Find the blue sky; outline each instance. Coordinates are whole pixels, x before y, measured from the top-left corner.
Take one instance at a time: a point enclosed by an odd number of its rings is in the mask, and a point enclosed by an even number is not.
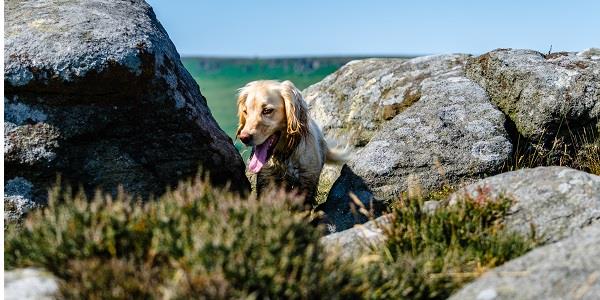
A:
[[[147,0],[153,7],[159,19],[182,55],[271,57],[286,56],[341,55],[387,55],[453,53],[459,52],[477,54],[497,48],[526,48],[546,52],[552,47],[553,51],[575,51],[591,47],[600,47],[600,1],[595,0],[553,1],[465,1],[394,1],[390,0],[354,1],[329,1],[323,0],[291,1],[259,0],[250,1],[216,0],[212,1],[186,0]]]

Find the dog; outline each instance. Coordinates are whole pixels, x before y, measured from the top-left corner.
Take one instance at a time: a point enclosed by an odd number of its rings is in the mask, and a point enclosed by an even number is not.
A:
[[[249,172],[256,174],[256,189],[258,195],[270,185],[283,186],[289,191],[294,191],[305,196],[305,205],[312,205],[315,199],[320,175],[325,162],[339,164],[346,161],[346,154],[330,147],[325,140],[321,130],[314,120],[309,117],[307,104],[299,91],[291,81],[260,80],[251,82],[240,88],[237,101],[239,121],[237,136],[245,145],[252,147],[252,153],[248,163]]]

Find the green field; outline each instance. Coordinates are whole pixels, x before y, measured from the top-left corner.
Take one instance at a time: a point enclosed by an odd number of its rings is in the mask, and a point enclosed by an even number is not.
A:
[[[238,89],[248,82],[261,79],[290,80],[301,90],[321,80],[326,76],[354,58],[346,57],[310,58],[249,59],[219,58],[191,57],[186,57],[181,59],[184,65],[198,83],[202,93],[206,98],[213,115],[221,127],[230,137],[234,138],[237,122],[236,94]],[[239,142],[235,145],[240,147]]]

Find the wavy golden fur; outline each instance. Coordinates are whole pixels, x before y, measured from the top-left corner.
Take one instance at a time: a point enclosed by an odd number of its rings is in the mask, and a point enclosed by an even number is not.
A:
[[[238,105],[239,126],[237,132],[237,136],[248,145],[261,145],[277,136],[277,142],[267,163],[257,174],[257,192],[260,193],[263,188],[272,183],[284,185],[288,190],[295,190],[306,195],[307,203],[311,203],[315,196],[321,170],[325,162],[341,163],[345,160],[345,156],[329,148],[319,127],[308,115],[308,107],[299,90],[289,81],[282,82],[266,80],[250,82],[239,90]]]

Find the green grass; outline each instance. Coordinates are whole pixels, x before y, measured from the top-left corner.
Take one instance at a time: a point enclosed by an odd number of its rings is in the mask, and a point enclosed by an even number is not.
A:
[[[501,221],[511,203],[509,199],[465,198],[453,206],[442,206],[431,215],[422,211],[423,199],[417,197],[398,202],[393,211],[394,220],[385,250],[346,262],[326,253],[319,241],[322,228],[309,225],[308,213],[298,210],[299,199],[272,190],[261,199],[246,199],[197,181],[184,183],[158,200],[141,203],[123,193],[115,198],[98,194],[91,200],[80,194],[75,195],[55,189],[51,194],[48,207],[32,212],[22,226],[12,226],[5,230],[5,263],[7,269],[30,266],[45,268],[60,278],[61,297],[77,299],[131,298],[198,299],[246,298],[263,299],[441,299],[485,270],[523,253],[535,245],[532,240],[505,231]]]

